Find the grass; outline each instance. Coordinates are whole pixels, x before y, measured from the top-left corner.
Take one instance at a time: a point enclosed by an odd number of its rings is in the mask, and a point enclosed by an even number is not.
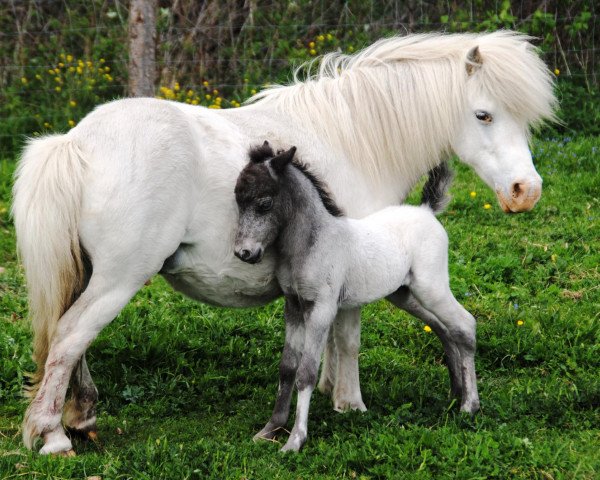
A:
[[[311,410],[308,443],[299,455],[280,455],[278,443],[252,443],[251,437],[268,420],[275,397],[279,354],[283,341],[282,302],[264,308],[243,310],[218,309],[195,303],[170,290],[160,278],[142,290],[90,348],[88,359],[101,396],[99,408],[99,444],[75,443],[78,456],[70,459],[44,457],[23,449],[19,428],[25,404],[20,395],[24,372],[32,368],[23,278],[16,261],[13,229],[7,213],[13,161],[0,162],[0,304],[0,478],[83,478],[98,475],[104,479],[265,478],[331,478],[592,479],[600,476],[600,271],[600,138],[578,138],[535,142],[534,153],[539,172],[545,178],[543,198],[533,212],[511,216],[500,213],[490,190],[470,171],[460,165],[452,191],[454,198],[442,221],[449,231],[452,287],[458,299],[479,319],[477,364],[482,410],[474,419],[464,418],[448,398],[449,384],[439,342],[416,321],[383,301],[366,307],[363,313],[363,343],[360,360],[363,397],[370,411],[340,415],[332,411],[329,399],[315,393]]]

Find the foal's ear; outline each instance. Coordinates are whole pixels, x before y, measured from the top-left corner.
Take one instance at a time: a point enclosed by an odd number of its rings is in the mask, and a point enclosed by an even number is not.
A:
[[[281,173],[284,169],[293,159],[296,151],[296,147],[294,146],[288,150],[281,153],[272,158],[270,162],[271,166],[277,173]]]
[[[475,46],[467,53],[466,64],[466,69],[469,76],[474,74],[482,65],[482,58],[479,50],[479,46]]]

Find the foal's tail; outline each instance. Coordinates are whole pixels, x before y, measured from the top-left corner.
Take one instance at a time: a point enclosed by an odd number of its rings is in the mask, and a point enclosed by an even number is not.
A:
[[[448,163],[445,161],[432,169],[428,173],[428,178],[423,188],[422,199],[422,205],[428,206],[436,215],[444,211],[450,200],[450,197],[447,192],[454,176],[453,172],[449,167]]]
[[[32,386],[25,389],[28,396],[34,396],[43,375],[50,344],[60,318],[81,291],[84,281],[84,266],[78,232],[84,173],[86,165],[80,150],[67,134],[47,136],[29,141],[18,164],[13,191],[14,198],[12,209],[16,231],[18,251],[25,270],[28,290],[30,316],[34,335],[33,356],[38,369],[32,376]]]

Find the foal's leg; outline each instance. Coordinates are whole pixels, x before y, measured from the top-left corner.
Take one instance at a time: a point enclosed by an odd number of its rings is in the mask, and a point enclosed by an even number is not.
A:
[[[335,300],[327,303],[315,303],[307,312],[305,320],[305,330],[304,347],[301,360],[296,373],[296,385],[298,392],[297,408],[294,426],[287,442],[281,450],[286,451],[299,451],[307,439],[307,422],[311,396],[317,382],[318,368],[325,345],[328,332],[337,310],[337,304]]]
[[[326,346],[324,353],[320,379],[318,384],[318,388],[320,392],[326,395],[333,395],[333,392],[336,381],[336,376],[338,361],[338,352],[336,348],[335,341],[334,325],[331,325]]]
[[[432,328],[441,341],[443,345],[446,356],[451,386],[451,392],[454,397],[458,398],[462,398],[462,386],[461,363],[460,353],[458,347],[454,341],[445,325],[434,315],[423,307],[413,295],[407,287],[403,287],[387,297],[386,299],[399,308],[420,319]]]
[[[277,434],[279,429],[284,427],[289,417],[290,406],[296,373],[302,354],[305,333],[304,322],[302,315],[302,310],[296,296],[286,296],[285,310],[284,314],[285,318],[286,332],[285,343],[281,360],[279,372],[280,377],[276,403],[271,418],[264,428],[254,436],[253,440],[265,439],[269,440],[274,438]]]
[[[96,406],[98,398],[98,391],[92,380],[86,361],[85,352],[78,362],[71,377],[70,388],[71,386],[71,398],[66,402],[63,415],[63,423],[67,429],[73,433],[92,440],[96,440]]]
[[[477,388],[474,358],[476,345],[475,326],[475,318],[459,304],[452,294],[447,282],[435,282],[431,281],[421,282],[416,282],[410,287],[414,294],[423,306],[435,315],[446,328],[453,339],[460,353],[460,369],[462,380],[462,398],[460,410],[471,414],[476,412],[480,405]]]
[[[360,388],[358,359],[360,347],[360,308],[350,310],[338,310],[333,326],[335,344],[338,355],[336,380],[333,392],[334,409],[339,412],[351,410],[359,410],[363,412],[367,410],[362,398]]]
[[[120,311],[143,284],[150,275],[144,273],[143,267],[131,270],[138,273],[134,278],[127,278],[125,272],[123,278],[118,278],[114,272],[94,271],[86,289],[61,318],[51,344],[45,367],[45,372],[37,394],[27,410],[23,426],[23,441],[30,449],[37,437],[43,437],[44,445],[40,451],[42,454],[68,452],[72,449],[71,440],[66,436],[61,423],[61,419],[68,383],[76,364],[82,357],[86,349],[103,327],[107,325]]]

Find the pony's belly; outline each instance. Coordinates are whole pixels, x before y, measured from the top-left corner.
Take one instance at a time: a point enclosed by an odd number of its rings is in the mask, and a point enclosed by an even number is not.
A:
[[[260,264],[254,265],[246,264],[235,258],[228,259],[218,264],[210,264],[195,251],[191,251],[187,248],[179,250],[166,261],[160,272],[173,288],[196,300],[213,305],[227,307],[247,307],[263,305],[273,300],[282,294],[275,276],[272,258],[265,258]]]

